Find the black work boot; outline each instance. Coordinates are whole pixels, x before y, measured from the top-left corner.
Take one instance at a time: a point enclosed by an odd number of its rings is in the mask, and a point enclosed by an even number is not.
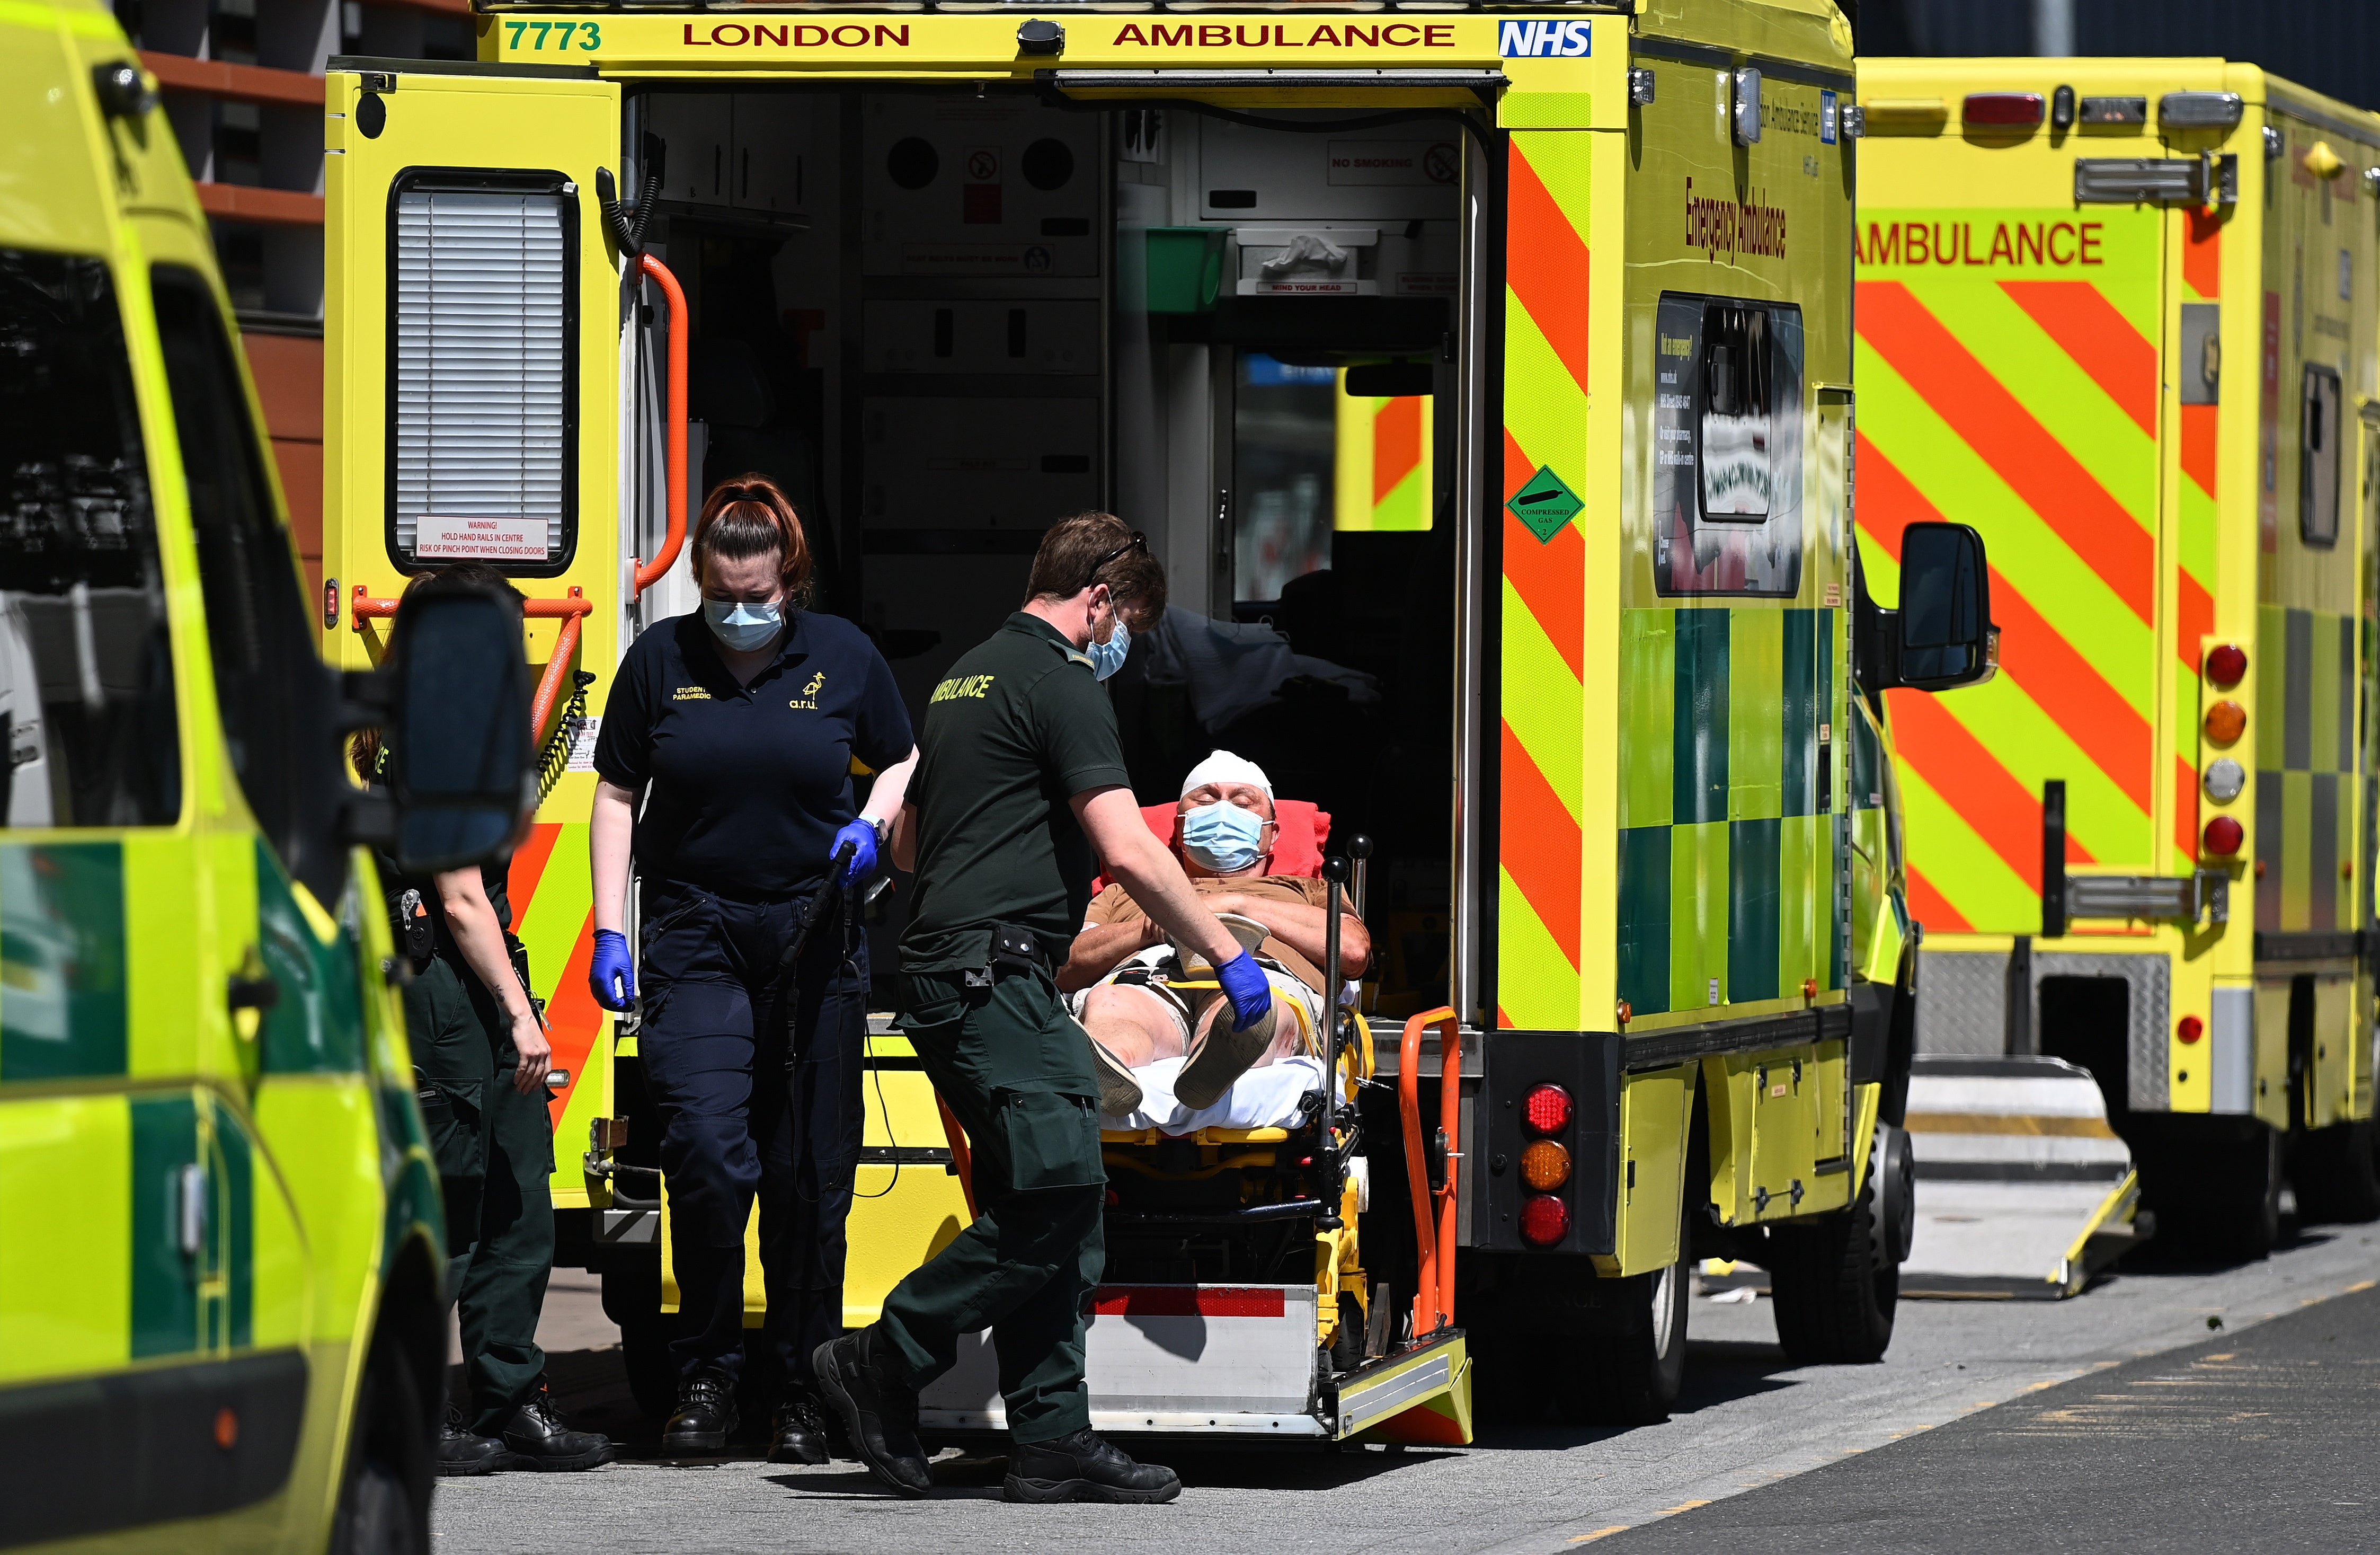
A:
[[[723,1369],[706,1367],[680,1383],[676,1411],[666,1425],[662,1442],[665,1453],[722,1453],[740,1423],[735,1398],[735,1383]]]
[[[512,1455],[511,1466],[546,1471],[573,1471],[591,1468],[612,1458],[612,1443],[601,1434],[572,1430],[565,1427],[546,1379],[540,1376],[536,1391],[514,1414],[504,1427],[503,1440]]]
[[[504,1441],[470,1431],[458,1408],[449,1403],[436,1452],[435,1470],[440,1476],[480,1476],[510,1465],[512,1454]]]
[[[1002,1488],[1007,1500],[1027,1502],[1088,1501],[1139,1504],[1167,1502],[1178,1498],[1182,1484],[1172,1470],[1159,1465],[1139,1464],[1087,1427],[1055,1440],[1015,1446]]]
[[[812,1365],[820,1390],[844,1420],[852,1450],[880,1481],[904,1497],[923,1497],[933,1486],[926,1455],[916,1435],[917,1404],[916,1391],[883,1377],[876,1361],[876,1330],[872,1328],[820,1344],[812,1355]]]
[[[795,1391],[775,1413],[767,1461],[771,1463],[816,1465],[827,1464],[831,1456],[826,1422],[816,1401],[806,1391]]]

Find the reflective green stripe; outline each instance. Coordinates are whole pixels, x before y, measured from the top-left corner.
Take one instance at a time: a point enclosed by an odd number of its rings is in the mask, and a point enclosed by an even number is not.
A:
[[[1729,811],[1729,645],[1731,612],[1721,609],[1676,611],[1673,705],[1673,821],[1677,824],[1726,820]]]
[[[1724,993],[1731,1002],[1778,997],[1780,869],[1780,822],[1773,818],[1732,821],[1729,851],[1730,892],[1728,924],[1728,980]],[[1796,879],[1797,887],[1806,889],[1803,877]]]
[[[363,998],[352,943],[344,935],[328,946],[321,942],[298,904],[279,863],[261,838],[256,846],[257,900],[261,957],[277,988],[278,998],[262,1023],[263,1065],[269,1073],[358,1073],[363,1069],[362,1033],[358,1014]]]
[[[180,1228],[184,1170],[198,1161],[198,1118],[194,1096],[187,1092],[158,1096],[137,1096],[129,1099],[131,1125],[131,1355],[137,1358],[194,1351],[200,1345],[197,1264],[181,1250]]]
[[[223,1234],[214,1240],[222,1249],[224,1291],[219,1317],[211,1313],[209,1325],[235,1350],[253,1345],[256,1249],[255,1178],[250,1142],[237,1118],[220,1104],[212,1110],[213,1160],[210,1172],[214,1180],[213,1205],[224,1219]]]
[[[1800,609],[1783,611],[1781,652],[1782,815],[1807,816],[1816,809],[1815,730],[1828,718],[1819,700],[1828,681],[1820,670],[1820,654],[1830,656],[1830,644],[1821,628],[1831,613]]]
[[[128,1062],[122,847],[113,842],[0,846],[0,1082],[122,1075]]]
[[[1619,833],[1619,918],[1617,983],[1619,996],[1637,1014],[1651,1014],[1669,1008],[1669,953],[1671,928],[1670,910],[1670,829],[1664,825],[1625,829]]]

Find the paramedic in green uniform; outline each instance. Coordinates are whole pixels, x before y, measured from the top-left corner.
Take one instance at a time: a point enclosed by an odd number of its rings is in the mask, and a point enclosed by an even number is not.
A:
[[[819,1346],[813,1368],[864,1461],[893,1490],[917,1497],[932,1484],[916,1430],[918,1391],[953,1365],[960,1335],[990,1327],[1013,1439],[1005,1491],[1011,1500],[1166,1501],[1181,1489],[1171,1469],[1137,1464],[1091,1431],[1084,1365],[1085,1306],[1104,1266],[1101,1218],[1105,1197],[1090,1039],[1066,1012],[1053,977],[1083,919],[1097,857],[1178,942],[1216,964],[1241,1033],[1268,1027],[1270,988],[1251,956],[1200,903],[1170,850],[1143,822],[1126,776],[1111,701],[1099,683],[1123,662],[1131,623],[1150,626],[1164,609],[1164,575],[1140,538],[1111,515],[1090,513],[1058,523],[1040,541],[1024,605],[992,637],[959,659],[930,696],[919,739],[920,760],[894,833],[895,860],[917,871],[909,925],[901,943],[904,1026],[928,1075],[970,1136],[978,1221],[889,1294],[876,1325]]]
[[[537,1335],[557,1236],[549,1185],[554,1156],[547,1088],[551,1047],[526,985],[506,890],[508,860],[420,877],[407,877],[385,853],[378,858],[398,953],[409,970],[402,1000],[419,1104],[442,1178],[449,1250],[447,1291],[456,1306],[468,1414],[450,1403],[433,1462],[439,1476],[473,1476],[501,1469],[577,1470],[609,1461],[612,1447],[604,1436],[567,1428],[550,1391]],[[406,594],[480,589],[520,601],[521,594],[490,564],[465,560],[414,578]],[[386,751],[376,733],[357,741],[356,768],[367,783],[379,782]]]

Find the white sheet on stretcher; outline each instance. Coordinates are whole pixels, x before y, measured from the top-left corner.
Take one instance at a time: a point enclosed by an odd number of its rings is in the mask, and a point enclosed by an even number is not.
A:
[[[1172,1087],[1186,1061],[1180,1058],[1162,1060],[1132,1072],[1145,1093],[1141,1108],[1123,1119],[1102,1118],[1102,1126],[1116,1130],[1157,1129],[1175,1135],[1210,1127],[1243,1129],[1287,1125],[1298,1120],[1300,1099],[1308,1093],[1325,1091],[1327,1083],[1322,1064],[1312,1057],[1295,1055],[1241,1075],[1222,1099],[1196,1112],[1176,1100]]]

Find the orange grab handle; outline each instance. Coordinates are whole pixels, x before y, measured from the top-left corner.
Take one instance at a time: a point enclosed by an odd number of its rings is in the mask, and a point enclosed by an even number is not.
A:
[[[531,598],[523,601],[523,614],[529,619],[548,619],[584,616],[592,613],[593,603],[583,597],[579,589],[573,585],[568,597],[560,599]],[[352,629],[360,634],[367,629],[364,624],[367,619],[391,619],[396,615],[400,602],[399,599],[370,596],[367,586],[359,584],[354,587],[351,605]]]
[[[971,1221],[979,1215],[972,1187],[971,1153],[965,1135],[948,1104],[937,1090],[936,1102]]]
[[[1433,1191],[1428,1181],[1418,1098],[1421,1035],[1431,1027],[1439,1028],[1441,1051],[1441,1124],[1451,1143],[1459,1141],[1462,1045],[1458,1017],[1452,1010],[1444,1007],[1410,1017],[1403,1028],[1398,1082],[1405,1161],[1418,1250],[1418,1276],[1414,1306],[1414,1333],[1418,1339],[1451,1322],[1453,1306],[1458,1160],[1450,1152],[1445,1188]]]
[[[531,712],[532,740],[541,741],[546,737],[548,721],[554,710],[564,680],[569,673],[581,636],[583,613],[573,613],[565,619],[535,694]]]
[[[659,553],[649,562],[638,562],[633,577],[637,596],[667,573],[677,558],[686,537],[687,422],[687,349],[691,326],[686,297],[676,278],[662,262],[647,253],[638,255],[639,270],[658,285],[670,309],[670,324],[667,360],[665,424],[666,537]]]

